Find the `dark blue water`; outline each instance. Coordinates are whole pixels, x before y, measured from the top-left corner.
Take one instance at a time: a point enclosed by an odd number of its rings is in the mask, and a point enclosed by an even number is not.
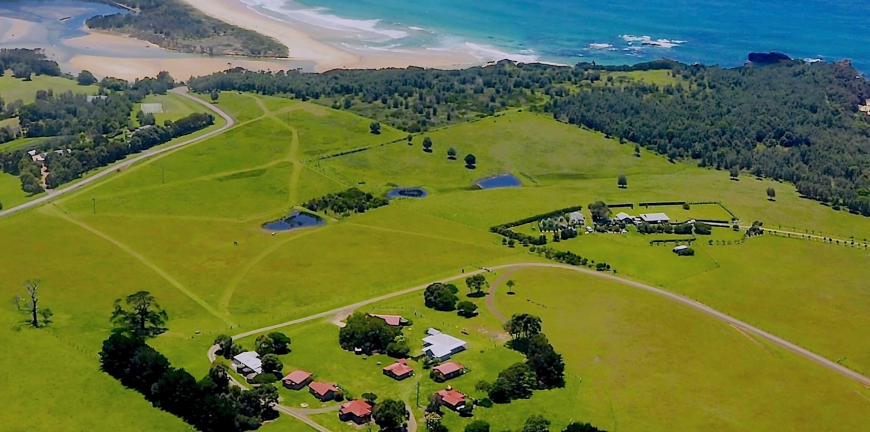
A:
[[[604,63],[634,63],[666,57],[686,62],[739,66],[745,62],[747,53],[754,51],[782,51],[796,58],[835,60],[850,58],[859,69],[870,70],[870,37],[866,34],[870,19],[870,2],[863,0],[776,0],[759,1],[739,0],[675,0],[667,2],[564,0],[431,0],[424,2],[401,0],[241,0],[246,3],[299,22],[345,34],[339,42],[382,50],[399,50],[409,47],[465,51],[487,60],[509,57],[520,61],[539,60],[570,64],[593,60]]]
[[[402,198],[424,198],[428,196],[428,192],[421,188],[397,188],[390,190],[387,194],[387,198],[391,199]]]
[[[265,224],[263,228],[270,231],[286,231],[294,229],[323,225],[326,222],[321,218],[313,214],[297,211],[295,211],[287,217],[281,220]]]
[[[520,180],[512,174],[504,174],[498,176],[485,179],[478,181],[477,184],[481,189],[488,189],[510,187],[518,187],[522,186]]]

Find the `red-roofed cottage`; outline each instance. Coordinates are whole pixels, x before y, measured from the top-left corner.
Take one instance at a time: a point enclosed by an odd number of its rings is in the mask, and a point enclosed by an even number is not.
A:
[[[300,390],[311,382],[312,374],[309,372],[298,370],[289,374],[283,378],[283,387],[293,390]]]
[[[413,376],[413,368],[407,365],[407,360],[401,359],[388,366],[383,368],[383,373],[388,376],[397,380],[402,380]]]
[[[466,402],[466,398],[465,395],[455,390],[448,387],[448,389],[442,390],[436,393],[437,396],[443,405],[453,410],[458,410],[464,407]]]
[[[464,373],[464,368],[461,364],[454,362],[447,362],[440,365],[433,367],[433,374],[436,380],[445,381],[459,376]]]
[[[349,421],[349,420],[361,425],[371,421],[372,411],[372,407],[366,402],[357,398],[342,405],[339,412],[339,417],[341,421]]]
[[[328,401],[334,399],[335,395],[339,390],[335,385],[326,383],[318,382],[310,382],[309,387],[310,393],[318,399],[322,401]]]

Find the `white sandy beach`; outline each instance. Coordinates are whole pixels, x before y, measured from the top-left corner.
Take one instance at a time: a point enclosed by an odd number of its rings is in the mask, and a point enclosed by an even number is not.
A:
[[[117,58],[102,56],[78,55],[68,61],[68,65],[76,70],[86,69],[99,76],[110,76],[130,80],[146,77],[153,77],[162,71],[168,71],[174,78],[184,81],[193,76],[201,76],[238,67],[256,71],[262,70],[269,71],[287,70],[289,67],[263,61],[229,58],[174,58],[170,59],[140,58]]]
[[[269,36],[288,47],[291,60],[313,61],[316,65],[315,71],[323,71],[340,68],[360,69],[417,66],[422,67],[456,68],[481,63],[480,60],[468,54],[445,51],[433,51],[421,49],[398,52],[376,52],[341,49],[332,45],[318,41],[288,23],[267,17],[249,9],[238,0],[182,0],[208,15],[225,22]]]

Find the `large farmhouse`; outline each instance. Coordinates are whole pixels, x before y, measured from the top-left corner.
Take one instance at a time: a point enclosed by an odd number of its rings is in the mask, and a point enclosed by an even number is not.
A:
[[[431,358],[443,361],[448,359],[453,355],[467,349],[467,342],[443,333],[435,329],[429,329],[426,334],[430,335],[423,339],[424,349],[424,353]]]

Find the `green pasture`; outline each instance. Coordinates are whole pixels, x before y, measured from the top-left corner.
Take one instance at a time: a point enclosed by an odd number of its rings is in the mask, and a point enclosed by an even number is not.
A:
[[[823,430],[832,428],[859,429],[868,410],[867,390],[797,356],[741,332],[701,313],[663,298],[612,282],[563,270],[525,269],[510,275],[517,282],[516,295],[508,296],[503,286],[496,295],[496,306],[505,314],[527,312],[542,316],[545,333],[567,362],[566,376],[583,380],[577,394],[539,405],[547,397],[536,394],[531,400],[512,403],[510,409],[502,411],[478,410],[480,417],[490,421],[496,430],[520,423],[531,412],[545,411],[557,430],[570,421],[588,421],[607,430],[671,431],[676,430]],[[825,409],[820,409],[819,402],[824,401]]]
[[[56,77],[37,75],[33,75],[31,81],[24,81],[20,79],[12,77],[11,71],[7,70],[0,78],[0,95],[7,103],[21,99],[25,104],[34,102],[37,90],[52,90],[56,93],[62,93],[68,91],[84,94],[92,95],[96,94],[98,90],[98,86],[81,86],[75,80],[62,77]]]
[[[676,219],[729,219],[728,213],[714,204],[640,209],[636,203],[656,201],[720,201],[744,222],[860,239],[870,236],[870,221],[799,198],[793,186],[744,176],[733,182],[727,172],[674,163],[645,151],[635,158],[632,146],[534,114],[517,112],[432,132],[433,154],[422,152],[422,134],[411,142],[386,143],[404,135],[384,127],[381,135],[371,135],[368,119],[299,101],[225,92],[218,101],[240,124],[224,134],[138,164],[44,206],[0,219],[0,244],[10,245],[0,270],[0,294],[11,299],[27,278],[42,278],[45,305],[55,312],[55,325],[35,332],[11,332],[11,308],[1,313],[11,340],[6,361],[44,365],[51,358],[68,359],[71,375],[59,384],[46,375],[21,374],[9,394],[16,400],[2,416],[17,416],[33,392],[67,415],[56,417],[43,410],[36,429],[175,430],[180,424],[97,370],[96,354],[108,333],[112,300],[139,290],[150,290],[170,314],[169,332],[151,342],[175,364],[200,377],[209,369],[204,355],[217,333],[234,334],[328,310],[498,263],[544,261],[523,247],[506,248],[488,227],[571,206],[594,202],[635,203],[635,209],[614,209],[632,214],[664,212]],[[544,413],[559,431],[570,420],[590,421],[609,430],[860,430],[859,418],[870,411],[869,393],[842,377],[691,310],[614,283],[566,272],[522,269],[510,277],[518,280],[517,296],[496,295],[497,306],[505,313],[530,312],[543,316],[548,336],[569,365],[567,388],[537,393],[532,399],[478,411],[477,417],[491,422],[495,431],[513,429],[532,413]],[[612,265],[618,275],[678,292],[801,345],[859,371],[870,371],[870,346],[865,341],[870,293],[864,285],[870,254],[863,249],[769,236],[742,241],[742,233],[716,228],[712,236],[697,236],[695,257],[676,257],[669,246],[649,246],[652,239],[681,238],[675,235],[641,235],[630,229],[628,234],[592,234],[548,245]],[[293,338],[293,351],[284,358],[287,368],[306,368],[359,394],[368,391],[413,401],[415,382],[397,383],[380,374],[387,358],[354,356],[337,348],[337,326],[322,319],[282,330]],[[368,306],[363,310],[408,315],[415,323],[406,333],[414,346],[427,326],[467,332],[473,348],[455,358],[473,371],[450,384],[475,396],[474,385],[482,376],[489,380],[518,356],[497,343],[501,326],[488,312],[469,320],[425,309],[419,292]],[[282,217],[304,201],[354,186],[379,195],[396,185],[426,187],[428,198],[394,200],[390,205],[313,228],[272,234],[262,224]],[[476,179],[510,171],[524,182],[520,188],[468,190]],[[26,201],[15,177],[0,174],[0,198],[5,208]],[[300,432],[310,427],[284,416],[263,430]],[[142,421],[127,424],[114,417],[121,403]],[[312,397],[281,390],[288,403],[316,402]],[[448,412],[444,422],[455,432],[467,422]],[[427,375],[418,375],[424,394],[437,390]],[[314,418],[339,432],[333,413]],[[367,147],[366,151],[320,160],[318,156]],[[478,168],[465,169],[462,157],[474,152]],[[628,175],[628,189],[617,188],[618,175]],[[456,147],[459,161],[448,161],[447,148]],[[767,201],[766,188],[776,187],[777,201]],[[99,405],[84,416],[72,412]]]
[[[157,125],[162,125],[167,120],[175,121],[194,113],[206,111],[205,107],[187,98],[171,92],[167,92],[166,94],[162,95],[153,94],[146,97],[142,102],[134,107],[132,115],[135,122],[135,115],[141,108],[141,103],[158,103],[162,104],[163,112],[154,114]]]

